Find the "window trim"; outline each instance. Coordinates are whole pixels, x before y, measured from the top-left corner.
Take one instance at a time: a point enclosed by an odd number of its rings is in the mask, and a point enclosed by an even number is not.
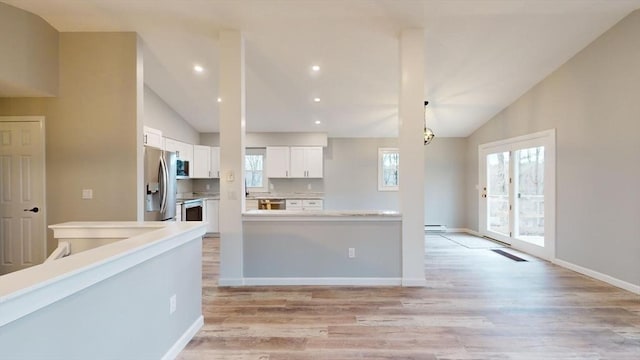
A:
[[[384,173],[384,169],[382,163],[383,155],[389,153],[398,153],[399,157],[399,148],[378,148],[378,191],[399,191],[400,176],[399,159],[398,162],[398,186],[385,186],[383,178]]]
[[[262,179],[263,179],[261,187],[253,187],[247,186],[247,192],[268,192],[268,179],[266,175],[266,163],[267,159],[266,154],[266,148],[245,148],[245,164],[246,162],[246,155],[261,155],[263,159],[262,166],[263,164],[262,175]],[[244,171],[246,175],[246,167]]]

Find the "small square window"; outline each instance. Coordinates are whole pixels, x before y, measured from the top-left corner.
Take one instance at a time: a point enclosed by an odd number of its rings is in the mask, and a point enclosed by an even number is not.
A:
[[[246,149],[245,160],[245,181],[247,189],[248,190],[256,192],[262,192],[266,191],[267,185],[267,181],[265,171],[265,149]]]

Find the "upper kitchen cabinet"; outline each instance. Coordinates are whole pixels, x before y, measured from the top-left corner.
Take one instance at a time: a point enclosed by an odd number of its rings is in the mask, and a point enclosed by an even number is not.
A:
[[[176,152],[176,157],[180,160],[192,162],[193,160],[194,148],[192,144],[185,143],[180,141],[168,138],[165,138],[165,151]]]
[[[213,178],[219,178],[220,176],[220,148],[218,147],[211,147],[210,150],[210,170],[211,174],[210,177]]]
[[[220,154],[219,147],[212,147],[200,145],[193,145],[194,152],[193,163],[191,166],[191,177],[196,178],[219,178],[219,166],[220,162],[219,157]]]
[[[290,177],[290,171],[289,167],[290,161],[290,152],[289,147],[266,147],[266,176],[269,178],[286,178]]]
[[[322,147],[267,147],[266,156],[266,173],[268,178],[323,178],[323,151]]]
[[[144,126],[144,134],[143,141],[144,145],[160,149],[163,149],[163,145],[164,143],[161,130],[160,130]]]
[[[322,147],[290,147],[290,173],[292,178],[323,178],[323,151]]]
[[[197,145],[193,145],[193,162],[191,166],[191,177],[196,178],[211,178],[211,149],[209,146]]]

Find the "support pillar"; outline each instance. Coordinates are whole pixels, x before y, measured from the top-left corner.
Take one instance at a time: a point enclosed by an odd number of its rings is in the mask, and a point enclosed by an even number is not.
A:
[[[408,29],[401,32],[400,41],[400,53],[401,77],[399,107],[399,123],[400,183],[399,190],[400,210],[402,214],[402,286],[422,286],[426,285],[424,266],[424,182],[425,176],[423,130],[424,122],[425,37],[423,29]]]
[[[242,212],[244,208],[244,156],[245,152],[244,143],[246,126],[245,113],[245,73],[244,40],[241,32],[231,30],[220,32],[220,54],[219,93],[221,98],[219,114],[220,126],[220,225],[220,271],[219,286],[232,286],[243,285],[243,245]]]

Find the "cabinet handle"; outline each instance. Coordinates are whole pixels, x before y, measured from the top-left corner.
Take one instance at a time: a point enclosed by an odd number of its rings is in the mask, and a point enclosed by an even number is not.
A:
[[[288,171],[285,171],[285,176],[288,177],[289,175],[288,176]]]
[[[146,144],[148,143],[147,135],[148,136],[147,134],[144,134],[144,138],[143,143]]]
[[[180,151],[176,151],[176,157],[179,158],[180,158]]]

